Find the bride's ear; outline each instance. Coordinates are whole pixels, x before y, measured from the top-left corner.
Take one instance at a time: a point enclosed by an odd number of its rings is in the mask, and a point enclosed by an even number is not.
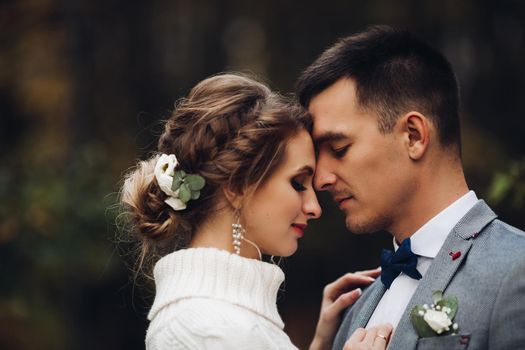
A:
[[[227,201],[235,211],[241,208],[244,197],[243,193],[238,193],[232,190],[230,187],[227,186],[223,188],[223,194]]]

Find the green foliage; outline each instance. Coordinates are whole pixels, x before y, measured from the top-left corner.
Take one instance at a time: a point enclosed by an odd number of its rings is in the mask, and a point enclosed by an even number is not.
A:
[[[461,81],[465,118],[493,137],[465,147],[480,166],[470,170],[469,183],[479,194],[487,191],[486,177],[493,177],[498,163],[494,159],[505,159],[506,154],[523,155],[524,107],[522,100],[525,79],[524,54],[519,35],[507,35],[522,31],[524,7],[518,2],[449,2],[445,7],[430,1],[411,0],[398,5],[373,0],[360,7],[355,2],[341,1],[323,7],[313,2],[304,2],[299,13],[296,6],[283,6],[278,2],[233,2],[226,7],[219,2],[197,0],[187,3],[161,0],[150,2],[117,2],[110,9],[103,2],[23,1],[0,2],[1,18],[10,19],[0,32],[0,232],[0,349],[143,349],[145,313],[122,300],[122,290],[132,290],[118,279],[128,275],[114,250],[115,218],[119,211],[106,209],[116,202],[115,191],[126,170],[136,157],[144,158],[155,149],[168,108],[202,78],[224,70],[253,71],[277,90],[292,92],[297,76],[325,47],[340,37],[363,28],[365,23],[404,24],[438,47],[445,47]],[[320,193],[324,216],[312,224],[297,253],[288,262],[289,286],[285,303],[289,311],[300,300],[297,313],[289,312],[287,326],[297,347],[306,349],[315,325],[318,296],[323,285],[345,272],[374,266],[378,260],[374,253],[381,243],[391,245],[391,237],[372,235],[354,236],[345,231],[343,216],[326,193]],[[487,199],[498,206],[498,214],[516,213],[513,224],[523,229],[524,179],[523,160],[494,175]],[[191,199],[200,198],[199,180],[187,183]],[[219,19],[209,15],[196,26],[190,19],[200,14],[223,14]],[[175,187],[180,187],[186,174],[181,172]],[[488,158],[486,148],[493,150]]]
[[[525,202],[525,158],[520,161],[516,161],[512,163],[507,171],[503,172],[499,172],[494,175],[488,194],[488,199],[492,204],[497,205],[505,201],[509,202],[512,207],[516,209],[522,209]]]
[[[178,195],[180,200],[186,204],[190,199],[198,199],[200,196],[200,191],[205,185],[205,180],[202,176],[194,174],[188,174],[182,170],[177,170],[174,175],[171,189],[174,191],[179,191]]]
[[[434,304],[436,304],[443,299],[443,292],[441,291],[436,291],[432,293],[432,299]]]
[[[410,318],[413,325],[420,337],[430,337],[438,335],[427,323],[424,319],[424,315],[427,311],[429,307],[426,307],[422,305],[416,305],[411,311]],[[443,291],[435,291],[432,295],[433,304],[430,309],[443,310],[449,307],[448,318],[453,321],[458,308],[458,302],[457,297],[451,296],[443,298]],[[457,333],[459,328],[451,329],[449,331],[441,333],[441,335],[453,332]]]
[[[184,180],[185,172],[182,170],[178,170],[180,171],[176,171],[173,177],[173,178],[172,186],[171,187],[172,191],[176,191],[180,187]]]
[[[16,333],[18,329],[31,328],[31,338],[40,339],[40,344],[27,340],[28,347],[50,349],[68,349],[64,331],[67,327],[68,308],[74,307],[75,295],[82,293],[82,287],[102,283],[116,272],[120,262],[111,258],[115,248],[109,237],[114,235],[114,228],[108,227],[107,222],[115,222],[116,211],[106,211],[117,199],[109,194],[115,190],[116,177],[110,170],[107,150],[100,144],[90,143],[78,147],[69,161],[57,162],[35,155],[31,167],[19,167],[16,172],[9,172],[5,169],[0,169],[0,198],[11,205],[1,207],[2,223],[15,221],[16,225],[2,227],[0,246],[0,312],[5,320],[9,320],[11,330]]]
[[[450,319],[453,320],[457,312],[458,306],[458,301],[456,296],[451,296],[449,297],[441,300],[434,305],[440,306],[441,310],[445,307],[449,308],[451,310],[448,314]]]
[[[190,190],[188,185],[186,184],[182,184],[179,189],[179,198],[182,202],[187,203],[191,198],[191,190]]]
[[[199,191],[205,186],[205,182],[204,178],[198,175],[188,175],[185,180],[189,187],[192,191]]]
[[[416,305],[412,310],[410,314],[411,321],[417,332],[420,337],[431,337],[436,335],[435,331],[429,326],[420,314],[420,312],[425,312],[426,310],[420,305]]]

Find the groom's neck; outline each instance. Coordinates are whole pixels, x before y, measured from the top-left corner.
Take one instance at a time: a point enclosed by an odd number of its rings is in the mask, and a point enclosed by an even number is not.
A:
[[[464,175],[461,164],[447,163],[438,166],[430,167],[423,172],[418,180],[418,184],[414,186],[414,191],[412,195],[401,208],[398,216],[389,230],[394,236],[397,241],[401,242],[405,239],[412,236],[418,229],[469,191]]]

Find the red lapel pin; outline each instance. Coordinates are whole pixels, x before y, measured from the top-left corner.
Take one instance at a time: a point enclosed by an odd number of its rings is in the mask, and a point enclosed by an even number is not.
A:
[[[451,255],[452,260],[454,260],[458,259],[461,255],[461,251],[451,252],[453,251],[449,252],[450,257]]]

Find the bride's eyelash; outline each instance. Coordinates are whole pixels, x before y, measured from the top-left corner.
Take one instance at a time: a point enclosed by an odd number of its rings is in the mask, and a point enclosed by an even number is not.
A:
[[[291,183],[292,186],[296,191],[301,192],[306,190],[306,187],[301,183],[297,180],[292,178]]]

